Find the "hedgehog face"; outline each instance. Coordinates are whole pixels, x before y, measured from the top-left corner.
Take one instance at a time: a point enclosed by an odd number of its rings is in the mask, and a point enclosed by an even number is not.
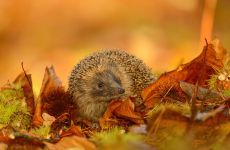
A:
[[[117,75],[110,70],[104,70],[100,72],[98,72],[91,78],[94,78],[90,81],[92,81],[91,85],[92,89],[90,91],[91,97],[98,101],[107,102],[108,102],[114,99],[118,99],[122,97],[124,95],[125,91],[125,90],[122,86],[121,81],[118,75]]]

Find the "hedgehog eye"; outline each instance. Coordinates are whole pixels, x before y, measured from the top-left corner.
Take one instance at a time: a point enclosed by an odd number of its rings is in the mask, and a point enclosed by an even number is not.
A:
[[[230,81],[230,75],[227,76],[227,81]]]
[[[99,84],[98,82],[98,88],[102,88],[104,84],[102,83],[104,82],[100,82]]]

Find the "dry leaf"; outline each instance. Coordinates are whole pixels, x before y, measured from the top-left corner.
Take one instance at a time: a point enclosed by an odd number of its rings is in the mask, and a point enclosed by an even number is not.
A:
[[[215,91],[211,91],[211,90],[198,86],[200,87],[198,87],[197,96],[195,96],[201,100],[213,98],[217,98],[221,99],[220,95]],[[189,95],[191,98],[194,91],[195,87],[195,86],[196,85],[185,82],[181,81],[180,84],[181,89],[188,95]]]
[[[102,129],[110,127],[116,125],[121,125],[124,123],[123,121],[130,121],[136,123],[136,124],[140,124],[144,123],[143,118],[136,112],[134,110],[135,105],[134,104],[130,99],[126,99],[128,100],[120,101],[112,101],[109,105],[107,109],[102,118],[100,118],[100,125]],[[119,117],[120,119],[124,120],[122,121],[120,120],[118,121],[117,117]]]
[[[224,132],[226,128],[225,129],[221,128],[221,125],[225,125],[229,119],[229,115],[225,112],[229,110],[223,106],[221,106],[216,109],[212,110],[208,112],[202,113],[198,112],[198,113],[194,120],[191,119],[191,116],[185,115],[187,116],[183,115],[180,111],[172,110],[168,108],[165,108],[154,114],[150,119],[147,126],[148,136],[152,137],[154,139],[159,140],[160,143],[171,138],[180,137],[184,138],[182,139],[184,140],[180,142],[184,142],[189,139],[191,144],[192,143],[196,142],[196,145],[192,145],[192,149],[198,149],[197,147],[205,144],[209,145],[209,142],[213,142],[217,140],[219,140],[220,136],[222,133],[220,132]],[[201,141],[198,144],[197,141]]]
[[[8,144],[8,149],[26,150],[32,149],[35,150],[39,150],[45,147],[45,144],[39,140],[37,139],[31,139],[24,137],[18,137],[16,138],[11,140]]]
[[[63,131],[61,137],[64,137],[74,135],[81,137],[85,137],[85,136],[80,127],[78,126],[72,125],[67,131]]]
[[[143,118],[139,115],[141,114],[139,114],[134,111],[134,107],[135,107],[133,102],[129,99],[122,101],[121,105],[117,107],[114,111],[114,114],[119,117],[129,120],[137,124],[142,124],[144,123]]]
[[[34,97],[32,86],[32,81],[31,74],[25,74],[25,72],[24,72],[20,74],[16,77],[16,78],[13,83],[16,84],[20,84],[24,92],[24,95],[26,99],[26,101],[28,108],[29,112],[33,115],[35,110]]]
[[[50,126],[56,119],[56,118],[46,113],[43,113],[42,115],[43,121],[44,119],[43,124],[45,126]]]
[[[60,116],[52,123],[50,131],[51,135],[51,138],[57,140],[59,140],[61,137],[61,135],[63,131],[65,128],[69,128],[71,125],[71,119],[69,114],[67,113],[65,113]]]
[[[43,120],[42,118],[42,114],[43,110],[42,109],[43,105],[43,101],[46,96],[53,91],[58,89],[58,88],[62,87],[61,82],[57,76],[53,67],[47,68],[49,67],[46,67],[44,76],[41,88],[40,93],[36,102],[37,102],[36,104],[35,113],[33,117],[33,124],[34,126],[38,126],[42,125]]]
[[[1,150],[7,150],[8,149],[8,145],[3,143],[0,143]]]
[[[72,137],[65,137],[61,139],[58,143],[54,144],[49,143],[45,142],[46,145],[45,150],[65,150],[69,149],[84,150],[96,150],[96,146],[92,143],[90,142],[85,138],[74,136],[70,136]]]
[[[99,123],[101,128],[103,129],[108,127],[108,126],[110,127],[118,123],[115,119],[111,119],[111,118],[113,114],[112,114],[115,109],[121,105],[122,101],[115,100],[115,101],[110,102],[109,107],[108,105],[107,109],[102,118],[99,119]]]
[[[203,87],[207,87],[207,81],[210,77],[211,75],[216,73],[216,70],[222,68],[225,61],[226,55],[226,50],[221,46],[220,46],[219,42],[215,42],[218,40],[215,40],[211,43],[206,45],[203,50],[201,54],[190,62],[186,64],[182,65],[175,70],[166,73],[162,75],[161,76],[158,80],[148,87],[143,90],[142,93],[142,97],[145,105],[147,109],[152,108],[153,106],[156,102],[156,100],[159,100],[159,96],[161,98],[166,94],[168,90],[175,91],[171,93],[173,93],[177,94],[179,98],[179,100],[183,101],[183,93],[180,88],[179,83],[181,81],[183,81],[194,84],[195,84],[197,81],[199,86]]]
[[[169,128],[174,126],[176,127],[175,130],[176,130],[175,133],[177,130],[181,130],[179,131],[181,135],[185,132],[190,120],[190,118],[182,115],[182,114],[173,110],[169,109],[162,109],[162,110],[152,116],[148,122],[147,129],[149,135],[154,136],[156,135],[160,127],[161,128]]]

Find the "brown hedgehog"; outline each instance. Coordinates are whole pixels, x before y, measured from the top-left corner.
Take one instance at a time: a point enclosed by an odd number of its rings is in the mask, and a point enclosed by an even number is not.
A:
[[[72,97],[74,103],[77,107],[80,117],[84,119],[91,120],[97,122],[100,117],[102,116],[111,100],[118,99],[122,99],[126,98],[130,96],[140,98],[140,93],[142,89],[146,87],[155,80],[154,76],[149,68],[139,59],[134,56],[129,54],[124,51],[116,50],[108,50],[106,51],[100,51],[93,54],[85,58],[78,63],[74,68],[71,73],[69,80],[68,92]]]

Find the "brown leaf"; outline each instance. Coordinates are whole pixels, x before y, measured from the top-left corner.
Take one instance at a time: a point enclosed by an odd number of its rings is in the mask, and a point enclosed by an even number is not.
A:
[[[34,126],[38,126],[42,125],[43,120],[42,117],[43,109],[42,111],[43,106],[44,98],[51,93],[51,92],[56,90],[60,88],[60,87],[62,88],[61,82],[57,76],[53,67],[54,66],[50,67],[51,68],[46,67],[44,76],[41,88],[40,93],[38,97],[36,106],[35,111],[35,113],[33,117],[33,124]]]
[[[112,101],[109,105],[106,111],[103,116],[103,118],[108,119],[112,116],[113,111],[117,108],[122,104],[122,101],[118,100],[114,100],[116,101]]]
[[[70,136],[72,137],[65,137],[61,139],[58,143],[54,144],[49,143],[45,142],[46,146],[45,149],[48,150],[62,150],[71,149],[88,150],[96,150],[96,146],[92,143],[90,142],[85,138],[74,136]]]
[[[143,118],[136,112],[134,110],[135,105],[134,104],[130,99],[126,99],[128,100],[120,101],[112,101],[109,105],[107,109],[102,118],[101,117],[99,122],[102,129],[116,125],[120,125],[125,122],[120,120],[118,121],[117,117],[121,118],[123,120],[128,121],[132,121],[133,123],[140,124],[144,123]]]
[[[112,114],[115,109],[121,105],[122,101],[115,100],[111,102],[107,108],[107,109],[102,118],[99,119],[99,122],[100,126],[102,129],[113,126],[113,125],[117,124],[117,121],[114,119],[109,119],[111,118],[113,114]]]
[[[143,90],[141,94],[144,102],[144,105],[148,108],[146,109],[152,108],[156,101],[160,99],[166,94],[169,89],[178,95],[179,99],[179,100],[183,101],[184,95],[180,88],[179,83],[181,81],[183,81],[194,84],[195,84],[197,81],[199,86],[203,87],[207,87],[207,81],[210,77],[211,75],[216,73],[216,70],[222,68],[226,57],[226,50],[219,44],[218,40],[215,40],[211,43],[206,45],[203,49],[202,53],[197,57],[190,62],[182,65],[175,70],[166,73],[160,76],[160,78],[155,82],[148,87]]]
[[[226,106],[222,105],[219,106],[219,107],[213,110],[211,110],[208,112],[198,113],[195,118],[198,123],[196,124],[201,124],[205,126],[213,127],[218,126],[223,123],[226,123],[226,121],[229,121],[229,110]],[[202,123],[200,122],[201,120],[202,122]]]
[[[57,140],[59,140],[61,137],[61,135],[63,131],[63,129],[68,128],[71,126],[71,119],[69,114],[67,113],[65,113],[60,116],[52,123],[50,131],[51,135],[51,138]]]
[[[24,137],[16,137],[15,139],[11,139],[8,144],[8,149],[16,149],[25,150],[32,149],[37,150],[41,149],[45,147],[45,144],[39,140],[37,139],[31,139]]]
[[[221,98],[217,92],[216,91],[212,91],[210,90],[199,86],[198,89],[196,97],[200,99],[200,100],[217,98],[221,99]],[[192,97],[193,91],[194,93],[195,86],[196,85],[185,82],[181,81],[180,84],[181,89],[189,96]]]
[[[134,106],[135,107],[133,102],[129,99],[125,100],[121,103],[121,105],[117,107],[114,111],[114,114],[119,117],[129,120],[137,124],[141,124],[144,123],[143,118],[139,115],[141,114],[137,114],[134,110]]]
[[[189,117],[184,116],[180,113],[170,109],[166,109],[166,108],[160,111],[152,116],[148,122],[147,129],[149,135],[154,136],[155,136],[159,129],[164,128],[169,128],[174,126],[178,127],[174,130],[180,130],[181,134],[186,131],[186,129],[189,123],[190,119]]]
[[[46,113],[43,113],[42,115],[43,121],[44,119],[43,124],[45,126],[50,126],[56,119],[56,118]]]
[[[16,78],[13,83],[16,84],[20,84],[23,90],[25,98],[26,98],[27,107],[28,107],[30,113],[33,115],[35,110],[34,97],[32,86],[32,81],[31,74],[27,74],[24,72],[20,74],[16,77]]]
[[[61,135],[61,137],[64,137],[74,135],[81,137],[85,137],[85,136],[80,127],[78,126],[72,125],[67,131],[63,131]]]
[[[190,143],[195,143],[193,142],[201,141],[201,143],[197,143],[197,145],[193,145],[192,149],[199,149],[196,147],[200,145],[200,146],[205,144],[210,145],[209,142],[215,142],[220,139],[219,138],[222,133],[220,132],[225,132],[221,127],[221,125],[226,125],[227,121],[229,121],[229,114],[226,113],[230,110],[227,108],[222,105],[216,109],[203,113],[198,113],[194,119],[187,115],[183,115],[180,111],[169,109],[171,108],[165,108],[156,113],[149,119],[147,127],[148,135],[154,139],[155,139],[159,142],[164,142],[164,140],[167,140],[171,138],[178,137],[183,137],[184,140],[190,140]]]

